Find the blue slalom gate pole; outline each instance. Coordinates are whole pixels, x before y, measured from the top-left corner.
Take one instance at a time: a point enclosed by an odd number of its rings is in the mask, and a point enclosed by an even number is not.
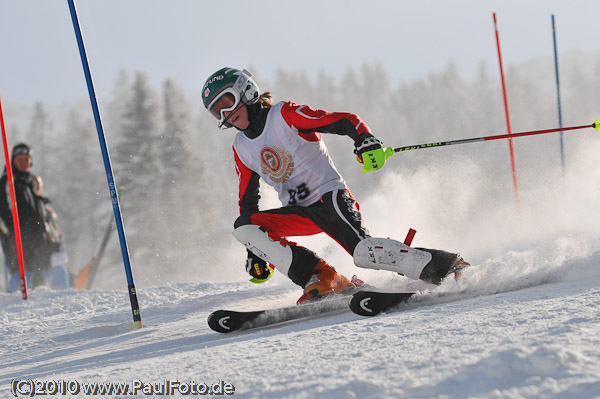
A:
[[[92,108],[102,154],[115,218],[128,285],[128,290],[132,309],[135,328],[141,328],[142,324],[135,286],[133,280],[128,249],[122,219],[118,197],[109,154],[103,129],[89,66],[75,6],[74,0],[67,0],[71,15],[87,85]]]
[[[555,17],[553,13],[551,17],[552,23],[553,40],[554,50],[555,72],[556,78],[557,92],[558,114],[559,124],[559,128],[563,127],[562,119],[561,100],[560,91],[559,76],[559,72],[557,50],[556,32],[555,25]],[[560,135],[560,146],[561,160],[563,176],[564,176],[565,172],[564,142],[563,141],[563,133],[561,130]]]

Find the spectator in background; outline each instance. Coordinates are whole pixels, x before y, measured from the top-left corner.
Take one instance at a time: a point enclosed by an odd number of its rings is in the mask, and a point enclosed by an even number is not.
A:
[[[62,289],[70,287],[68,270],[62,265],[52,265],[52,254],[61,250],[60,234],[54,213],[48,206],[49,200],[41,196],[43,185],[40,177],[31,174],[32,160],[32,151],[30,147],[23,143],[15,145],[12,152],[11,161],[20,227],[24,262],[28,286],[48,285],[55,289]],[[6,169],[0,179],[0,218],[3,225],[1,237],[1,241],[9,274],[8,291],[12,292],[18,290],[20,286],[20,278],[18,258],[16,248],[11,202]]]

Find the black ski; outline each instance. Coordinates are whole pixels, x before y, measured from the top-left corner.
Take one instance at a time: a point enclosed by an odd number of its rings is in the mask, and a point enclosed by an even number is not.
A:
[[[407,301],[415,292],[386,292],[364,291],[360,291],[352,295],[350,302],[350,309],[355,313],[362,316],[373,316],[397,306]]]
[[[356,291],[352,290],[351,292],[333,295],[306,303],[299,305],[263,310],[242,312],[243,311],[218,310],[210,314],[208,318],[208,324],[211,329],[220,333],[225,333],[262,327],[293,320],[301,319],[347,309],[350,295]]]

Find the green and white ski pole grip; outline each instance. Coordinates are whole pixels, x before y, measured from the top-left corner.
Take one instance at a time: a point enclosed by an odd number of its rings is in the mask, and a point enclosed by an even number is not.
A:
[[[363,169],[362,173],[368,172],[380,169],[384,166],[386,160],[392,156],[395,152],[393,148],[390,147],[386,148],[382,148],[369,151],[362,154],[363,165]]]

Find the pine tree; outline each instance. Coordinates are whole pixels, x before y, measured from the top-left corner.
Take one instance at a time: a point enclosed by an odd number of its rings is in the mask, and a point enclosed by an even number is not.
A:
[[[110,200],[107,189],[101,154],[99,149],[97,136],[92,117],[85,118],[73,108],[68,113],[66,125],[66,132],[56,138],[59,150],[53,154],[53,158],[61,160],[52,171],[53,175],[61,177],[58,183],[60,189],[52,199],[54,208],[59,218],[59,222],[63,235],[63,240],[69,253],[71,268],[75,272],[90,260],[111,211]]]
[[[398,129],[402,118],[395,107],[391,100],[391,94],[390,83],[386,73],[381,64],[376,64],[372,67],[365,63],[362,67],[362,87],[357,99],[360,103],[360,109],[348,110],[360,115],[370,127],[376,136],[385,142],[396,141],[401,134]]]
[[[193,157],[190,151],[189,143],[191,138],[190,131],[190,122],[189,111],[186,98],[180,88],[171,80],[165,80],[163,87],[163,113],[164,117],[163,130],[162,134],[159,139],[161,151],[161,161],[164,172],[164,182],[168,184],[167,188],[176,182],[178,176],[181,176],[182,172],[192,166],[191,163]]]
[[[121,201],[121,209],[127,233],[132,262],[138,262],[144,264],[149,262],[157,255],[155,246],[158,239],[153,235],[159,230],[157,226],[157,211],[156,202],[159,201],[161,170],[159,140],[160,128],[159,124],[160,118],[155,94],[145,74],[141,72],[137,72],[120,116],[120,122],[116,139],[111,142],[111,152],[116,185],[124,192],[125,200]]]
[[[359,114],[359,106],[361,102],[358,97],[359,97],[361,86],[358,76],[352,67],[348,67],[343,75],[339,85],[340,105],[339,109],[336,111],[347,111]]]
[[[47,145],[48,139],[46,138],[50,135],[53,128],[53,124],[47,111],[43,103],[38,101],[34,106],[33,114],[27,136],[27,143],[35,152],[35,157],[36,169],[43,170],[47,168],[47,156],[48,150]]]
[[[134,82],[131,88],[131,93],[122,113],[118,139],[113,151],[115,163],[115,174],[118,178],[116,182],[131,191],[146,192],[147,187],[154,183],[156,176],[160,171],[158,112],[155,96],[144,73],[138,72],[135,76]]]
[[[195,226],[202,225],[202,221],[198,211],[204,202],[205,190],[198,189],[203,186],[201,169],[196,156],[192,151],[190,117],[189,106],[183,92],[173,80],[166,80],[163,85],[163,121],[162,134],[160,138],[161,160],[163,173],[160,177],[161,191],[158,195],[162,198],[173,199],[177,201],[177,206],[168,206],[171,201],[156,204],[158,211],[157,224],[161,225],[161,230],[171,232],[162,237],[156,248],[161,260],[163,269],[177,271],[193,257],[193,250],[197,245],[197,240],[203,230],[201,226],[198,230]]]
[[[337,109],[336,97],[337,91],[338,91],[334,77],[327,73],[325,70],[321,69],[318,74],[316,86],[318,90],[314,90],[313,100],[315,108],[326,109]]]
[[[282,100],[292,100],[297,103],[302,104],[310,104],[313,94],[312,85],[305,71],[303,70],[296,72],[287,72],[280,68],[276,71],[275,88],[275,95]]]
[[[121,69],[113,87],[108,104],[106,108],[106,113],[102,115],[105,133],[111,143],[110,137],[120,131],[122,122],[123,115],[126,104],[130,102],[130,98],[132,94],[132,78],[129,72],[125,69]]]

